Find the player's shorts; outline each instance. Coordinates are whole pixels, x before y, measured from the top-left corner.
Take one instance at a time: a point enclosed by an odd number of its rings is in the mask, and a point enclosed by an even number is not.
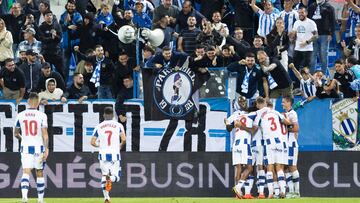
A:
[[[233,166],[234,165],[243,164],[252,165],[252,159],[251,148],[249,144],[240,144],[233,148],[232,155]]]
[[[254,165],[265,165],[263,164],[264,158],[264,146],[260,145],[261,146],[255,146],[251,147],[252,153],[253,166]]]
[[[121,168],[120,161],[113,161],[99,160],[100,164],[100,168],[102,172],[102,175],[107,176],[105,175],[109,175],[109,172],[111,175],[118,176],[120,179],[121,175]]]
[[[297,165],[298,155],[298,147],[289,147],[288,150],[288,161],[287,165],[291,166],[295,166]]]
[[[24,169],[26,168],[39,170],[43,170],[45,166],[45,162],[43,160],[43,153],[37,153],[33,154],[21,153],[21,157],[22,167]]]
[[[264,159],[264,163],[265,165],[276,164],[282,164],[287,165],[288,163],[288,149],[286,148],[286,144],[278,143],[280,144],[270,145],[266,145],[265,148]]]

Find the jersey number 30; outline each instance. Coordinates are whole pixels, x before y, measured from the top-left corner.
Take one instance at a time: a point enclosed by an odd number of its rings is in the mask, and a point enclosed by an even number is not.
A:
[[[25,129],[25,135],[27,136],[31,135],[32,136],[36,136],[38,131],[37,125],[37,121],[33,120],[24,120],[23,123],[24,121]]]

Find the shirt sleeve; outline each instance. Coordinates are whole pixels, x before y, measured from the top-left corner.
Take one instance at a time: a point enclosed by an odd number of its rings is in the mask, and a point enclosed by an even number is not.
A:
[[[92,135],[93,136],[97,138],[98,138],[98,128],[96,126],[95,128]]]
[[[41,123],[42,127],[43,128],[47,128],[48,126],[47,116],[45,113],[43,114],[42,125]]]

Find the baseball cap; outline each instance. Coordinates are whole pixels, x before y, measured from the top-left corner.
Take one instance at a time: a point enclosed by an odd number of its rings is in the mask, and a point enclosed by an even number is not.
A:
[[[36,55],[38,54],[31,49],[30,49],[26,51],[26,55]]]

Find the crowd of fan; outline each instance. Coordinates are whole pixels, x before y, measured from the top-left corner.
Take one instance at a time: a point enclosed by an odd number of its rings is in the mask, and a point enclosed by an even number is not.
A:
[[[141,68],[173,68],[190,55],[190,63],[202,72],[206,72],[208,67],[225,67],[228,71],[237,73],[237,93],[249,99],[253,99],[260,95],[270,98],[276,98],[300,93],[304,97],[302,104],[317,98],[358,98],[360,69],[358,65],[360,37],[360,8],[350,0],[344,5],[343,14],[349,20],[341,22],[342,30],[348,30],[346,37],[341,42],[343,57],[335,62],[335,73],[331,78],[327,77],[329,44],[335,33],[336,22],[334,9],[326,0],[301,0],[263,0],[162,0],[158,6],[149,0],[115,0],[114,5],[102,4],[99,10],[87,5],[91,1],[68,0],[59,21],[51,10],[49,2],[45,0],[27,0],[25,4],[13,3],[10,12],[0,15],[0,74],[3,99],[15,99],[18,103],[31,92],[39,92],[44,105],[49,100],[60,100],[65,103],[68,99],[76,99],[80,102],[88,98],[115,99],[122,101],[133,97],[133,71],[141,72]],[[126,44],[121,42],[115,34],[123,25],[129,25],[137,29],[147,28],[160,29],[164,32],[164,41],[157,48],[141,40],[140,47],[141,55],[137,61],[136,49],[136,41]],[[318,57],[320,67],[316,68]],[[73,58],[78,59],[75,65]],[[75,71],[70,68],[76,65]],[[195,2],[199,8],[195,9]]]

